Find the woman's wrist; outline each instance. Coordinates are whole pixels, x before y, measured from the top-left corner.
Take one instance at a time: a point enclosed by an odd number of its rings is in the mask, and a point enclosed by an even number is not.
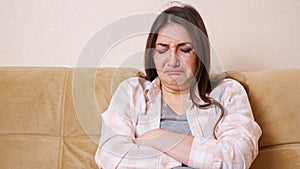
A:
[[[163,152],[167,152],[171,149],[175,147],[181,143],[186,137],[194,137],[178,133],[168,131],[161,129],[153,129],[155,130],[151,130],[145,133],[133,141],[136,143],[136,144],[144,146],[150,146]]]
[[[159,140],[160,142],[161,135],[165,134],[166,130],[158,129],[155,129],[148,131],[140,136],[134,140],[135,143],[142,146],[149,146],[154,147],[155,143],[156,145]]]

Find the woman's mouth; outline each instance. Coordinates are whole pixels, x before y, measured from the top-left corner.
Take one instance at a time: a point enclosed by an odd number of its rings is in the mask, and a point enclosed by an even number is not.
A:
[[[165,73],[167,73],[169,75],[179,75],[185,72],[181,70],[166,70]]]

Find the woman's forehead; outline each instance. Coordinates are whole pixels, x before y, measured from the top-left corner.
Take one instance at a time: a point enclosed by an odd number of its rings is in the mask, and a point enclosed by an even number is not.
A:
[[[191,39],[188,32],[187,31],[184,27],[178,24],[173,23],[169,23],[161,28],[158,35],[157,40],[157,42],[163,42],[167,43],[174,42],[180,43],[178,42],[191,42]]]

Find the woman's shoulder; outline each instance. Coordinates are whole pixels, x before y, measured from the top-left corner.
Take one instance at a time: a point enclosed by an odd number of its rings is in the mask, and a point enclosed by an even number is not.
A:
[[[237,94],[246,94],[246,91],[243,85],[239,82],[238,81],[231,78],[225,78],[212,90],[211,95],[213,97],[221,97],[225,95],[228,96],[228,95]]]
[[[220,84],[221,85],[219,85],[215,88],[222,87],[228,87],[226,88],[230,87],[233,88],[231,87],[236,88],[240,88],[242,87],[243,89],[243,85],[239,82],[238,81],[231,78],[226,78],[222,80]]]

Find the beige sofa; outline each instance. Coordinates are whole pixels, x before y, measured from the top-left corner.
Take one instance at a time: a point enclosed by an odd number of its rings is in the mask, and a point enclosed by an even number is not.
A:
[[[109,68],[90,69],[85,68],[77,69],[71,68],[37,67],[0,67],[0,169],[88,169],[97,168],[93,158],[96,150],[101,128],[101,120],[99,115],[107,106],[114,90],[121,81],[129,77],[142,75],[137,70],[126,68],[121,69]],[[259,142],[260,152],[251,169],[296,169],[300,167],[300,70],[282,70],[258,72],[249,72],[239,75],[231,74],[240,81],[244,81],[250,87],[249,96],[255,118],[263,130],[263,134]]]

